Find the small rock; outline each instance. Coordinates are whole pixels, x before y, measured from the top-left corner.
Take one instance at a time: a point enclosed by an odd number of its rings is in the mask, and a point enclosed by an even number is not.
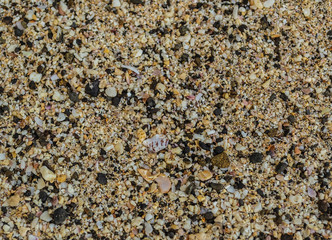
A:
[[[45,166],[42,166],[40,169],[40,171],[44,180],[52,182],[56,179],[56,175],[49,169]]]
[[[269,8],[272,7],[275,2],[275,0],[269,0],[265,1],[263,5],[265,8]]]
[[[323,200],[320,200],[317,202],[318,206],[318,210],[322,212],[323,213],[327,213],[329,208],[329,204],[328,202]]]
[[[20,37],[23,35],[24,31],[16,27],[15,26],[14,31],[15,36]]]
[[[260,202],[259,202],[255,205],[254,210],[254,212],[260,212],[262,210],[262,206]]]
[[[162,174],[160,174],[155,180],[158,184],[159,189],[161,193],[165,193],[169,192],[170,188],[171,190],[171,185],[172,185],[170,180],[166,175]]]
[[[14,207],[18,206],[21,199],[19,195],[17,194],[16,194],[12,196],[8,199],[7,199],[3,205],[3,206],[7,206]]]
[[[317,194],[316,191],[309,187],[308,188],[308,196],[312,198],[316,198]]]
[[[215,147],[214,151],[214,155],[217,155],[222,153],[223,151],[224,153],[224,148],[220,146],[216,146],[218,147]]]
[[[61,224],[65,221],[68,216],[68,214],[66,210],[61,207],[57,209],[56,209],[53,214],[52,217],[55,224]]]
[[[97,176],[97,180],[100,184],[105,185],[107,184],[107,179],[106,174],[102,173],[98,173]]]
[[[139,129],[138,128],[137,133],[136,135],[139,141],[142,142],[145,140],[146,136],[146,134],[144,130],[143,129]]]
[[[220,168],[228,168],[230,166],[230,162],[227,154],[225,153],[227,152],[222,152],[222,153],[215,156],[211,159],[211,162],[213,166],[216,166]]]
[[[40,219],[44,221],[49,222],[53,219],[52,218],[48,212],[49,211],[45,211],[41,214]]]
[[[152,233],[153,231],[153,229],[150,223],[145,223],[145,233],[148,235]]]
[[[197,174],[198,178],[202,181],[205,181],[211,179],[213,175],[209,170],[205,170]]]
[[[107,96],[111,97],[115,97],[117,95],[117,91],[116,88],[112,87],[107,87],[106,91],[105,92]]]
[[[44,204],[46,202],[48,198],[48,194],[44,191],[40,191],[39,194],[39,198]]]
[[[93,97],[97,97],[99,93],[99,80],[97,80],[95,81],[90,84],[88,83],[85,87],[85,93]]]
[[[121,5],[120,1],[118,0],[113,0],[112,3],[112,7],[120,7]]]
[[[43,189],[46,185],[43,179],[41,178],[39,178],[37,184],[37,188],[38,190]]]
[[[73,62],[74,58],[74,54],[68,52],[66,53],[65,53],[64,57],[66,62],[70,64]]]
[[[210,183],[210,187],[218,192],[220,192],[224,187],[222,184],[218,183]]]
[[[131,3],[136,4],[143,4],[144,2],[140,0],[130,0]]]
[[[57,101],[61,101],[65,100],[65,96],[60,93],[59,91],[55,90],[53,94],[53,100]]]
[[[280,163],[276,166],[276,170],[275,170],[278,174],[282,174],[286,169],[288,166],[288,164],[286,163],[282,162]]]
[[[114,145],[114,149],[120,156],[124,151],[124,147],[122,142],[119,142]]]
[[[205,233],[199,233],[195,234],[190,234],[189,236],[189,240],[211,240],[212,238],[211,236]]]
[[[79,101],[79,97],[77,93],[70,91],[68,93],[69,99],[73,102],[78,102]]]
[[[36,82],[40,82],[41,78],[42,78],[42,74],[34,72],[32,72],[29,77],[30,80]]]
[[[257,163],[262,162],[263,158],[263,154],[258,152],[254,152],[256,153],[251,154],[249,157],[250,162],[253,163]]]

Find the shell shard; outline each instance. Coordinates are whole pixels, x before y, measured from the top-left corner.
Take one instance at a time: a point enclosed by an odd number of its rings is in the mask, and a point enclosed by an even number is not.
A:
[[[157,134],[151,138],[147,139],[142,143],[148,148],[150,152],[155,152],[155,153],[160,151],[166,148],[169,142],[168,138],[164,135]]]

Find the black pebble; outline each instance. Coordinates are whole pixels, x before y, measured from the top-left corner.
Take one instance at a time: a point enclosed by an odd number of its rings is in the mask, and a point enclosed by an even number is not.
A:
[[[7,17],[3,17],[2,21],[6,24],[9,25],[11,25],[13,20],[13,18],[9,16],[5,16]]]
[[[288,118],[288,120],[290,123],[294,123],[295,121],[295,116],[294,115],[290,115]]]
[[[209,151],[210,149],[210,144],[207,144],[203,142],[199,141],[199,146],[203,149]]]
[[[119,105],[121,99],[119,98],[121,97],[116,97],[118,96],[112,98],[112,105],[116,107]]]
[[[107,180],[106,175],[107,174],[99,173],[97,175],[97,180],[100,184],[105,185],[107,184]]]
[[[68,212],[64,209],[62,208],[64,207],[59,207],[61,208],[56,209],[53,214],[53,220],[55,224],[60,224],[64,222],[68,216]]]
[[[323,200],[319,200],[317,203],[318,205],[318,210],[322,212],[323,213],[327,213],[328,211],[329,206],[328,202],[327,202]]]
[[[28,190],[26,192],[25,190],[24,196],[28,197],[31,196],[31,192],[32,191]]]
[[[288,98],[286,94],[284,93],[280,93],[280,95],[279,95],[282,100],[287,101],[288,101]]]
[[[223,113],[222,112],[220,108],[216,108],[213,113],[214,113],[215,116],[219,116]]]
[[[144,2],[140,0],[130,0],[131,3],[136,4],[143,4]]]
[[[251,154],[249,157],[250,162],[253,163],[257,163],[262,162],[263,158],[263,154],[258,152],[254,152],[256,153]]]
[[[223,185],[219,183],[210,183],[210,187],[218,192],[222,190],[223,189]]]
[[[283,173],[286,169],[288,165],[289,164],[283,163],[285,162],[280,162],[276,167],[276,172],[279,174]]]
[[[69,99],[73,102],[78,102],[79,101],[79,97],[77,93],[70,91],[68,93]]]
[[[23,30],[17,29],[19,28],[15,28],[14,31],[15,36],[19,37],[23,35]]]
[[[293,235],[286,234],[282,234],[280,239],[283,240],[292,240],[293,239]]]
[[[95,81],[90,84],[88,83],[85,87],[85,93],[86,93],[93,97],[97,97],[99,93],[99,81],[97,81],[99,80]]]
[[[261,197],[265,197],[264,193],[261,189],[257,189],[256,191]]]
[[[222,153],[223,151],[224,153],[224,148],[220,146],[216,146],[218,147],[215,147],[214,151],[214,155],[217,155]]]
[[[154,108],[156,105],[155,100],[154,102],[153,98],[149,97],[146,102],[147,106],[151,108]]]
[[[32,80],[29,84],[29,88],[33,90],[35,90],[37,87],[35,82],[33,81]]]
[[[40,191],[39,196],[40,199],[43,203],[47,201],[48,198],[48,194],[44,191]]]
[[[328,39],[331,40],[332,40],[332,30],[329,30],[327,33]]]
[[[215,218],[212,212],[207,212],[203,215],[207,222],[208,223],[213,223],[214,222],[214,218]]]

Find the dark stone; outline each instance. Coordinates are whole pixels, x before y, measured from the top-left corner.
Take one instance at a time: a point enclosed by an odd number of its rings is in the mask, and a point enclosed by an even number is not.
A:
[[[183,63],[188,62],[189,58],[189,55],[187,53],[183,53],[185,54],[182,54],[179,60],[182,64]]]
[[[249,157],[250,162],[253,163],[257,163],[262,162],[263,158],[263,154],[258,152],[254,152],[256,153],[251,154]]]
[[[210,183],[210,187],[218,192],[220,192],[224,187],[222,184],[218,183]]]
[[[146,105],[151,108],[153,108],[157,105],[156,104],[153,98],[149,97],[146,101]]]
[[[262,24],[262,29],[265,30],[269,28],[270,26],[270,22],[269,24],[268,20],[266,16],[263,16],[260,20],[261,26]]]
[[[245,186],[240,179],[237,179],[234,184],[234,188],[237,189],[241,189],[245,188]]]
[[[294,123],[295,121],[295,116],[293,115],[291,115],[287,118],[290,123]]]
[[[118,107],[119,103],[120,105],[121,98],[117,96],[115,97],[113,97],[112,100],[112,105],[116,107]]]
[[[185,188],[185,193],[189,195],[193,193],[196,187],[194,183],[190,183],[186,189]]]
[[[73,102],[78,102],[79,100],[79,95],[76,93],[72,91],[68,91],[68,95],[70,100]]]
[[[105,185],[107,184],[107,179],[106,174],[100,173],[98,173],[97,176],[97,180],[100,184]]]
[[[243,24],[239,26],[238,29],[242,32],[244,32],[248,27],[245,25]]]
[[[66,62],[70,64],[73,62],[74,58],[74,54],[68,52],[66,53],[65,53],[64,57]]]
[[[222,115],[222,112],[220,108],[216,108],[213,112],[215,116],[219,116]]]
[[[186,32],[190,30],[187,28],[188,27],[184,25],[180,27],[179,30],[179,31],[181,35],[182,36],[186,35]]]
[[[280,93],[280,95],[279,95],[282,100],[287,101],[289,100],[286,94],[284,93]]]
[[[100,89],[99,88],[99,80],[97,80],[95,81],[90,84],[88,83],[85,87],[85,93],[86,93],[93,97],[97,97],[99,93]]]
[[[44,191],[42,191],[44,190],[40,191],[39,195],[39,199],[44,203],[46,202],[48,198],[48,194]]]
[[[29,85],[28,85],[31,90],[36,90],[37,87],[35,82],[33,81],[29,82]]]
[[[3,17],[2,21],[4,21],[2,22],[8,25],[11,25],[13,20],[14,19],[10,16],[5,16],[7,17]]]
[[[264,192],[260,189],[257,189],[256,191],[263,199],[265,196]]]
[[[68,213],[63,207],[61,207],[57,209],[53,212],[53,220],[55,224],[61,224],[65,221],[69,214]]]
[[[26,190],[24,193],[24,196],[28,197],[31,196],[31,191],[30,190]]]
[[[292,240],[293,239],[293,235],[291,234],[282,234],[280,239],[283,240]]]
[[[214,155],[217,155],[223,152],[224,152],[224,148],[220,146],[216,146],[218,147],[215,147],[214,152],[213,150]]]
[[[323,213],[327,213],[329,208],[329,203],[323,200],[320,200],[317,202],[318,206],[318,210],[322,212]]]
[[[210,144],[207,144],[203,142],[199,141],[199,146],[203,149],[209,151],[210,149]]]
[[[332,30],[329,30],[327,33],[328,39],[331,40],[332,40]]]
[[[15,36],[20,37],[23,35],[24,31],[17,28],[14,28],[14,32]]]
[[[279,174],[283,173],[286,169],[288,166],[288,164],[283,162],[281,162],[276,166],[276,170],[275,171]]]
[[[276,94],[274,93],[272,94],[271,95],[269,99],[270,102],[273,102],[276,98]]]
[[[176,45],[175,43],[173,50],[176,51],[177,51],[182,48],[182,43],[177,43]]]
[[[136,4],[144,4],[144,2],[140,0],[130,0],[131,3]]]
[[[214,216],[212,212],[209,211],[204,214],[203,215],[205,219],[206,219],[208,223],[214,222],[215,217]]]

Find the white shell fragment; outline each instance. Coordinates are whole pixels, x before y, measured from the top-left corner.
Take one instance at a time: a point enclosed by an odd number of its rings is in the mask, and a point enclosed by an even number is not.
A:
[[[169,140],[168,139],[165,135],[157,134],[155,136],[144,141],[143,142],[144,145],[148,147],[150,152],[158,152],[166,148],[168,144]]]

